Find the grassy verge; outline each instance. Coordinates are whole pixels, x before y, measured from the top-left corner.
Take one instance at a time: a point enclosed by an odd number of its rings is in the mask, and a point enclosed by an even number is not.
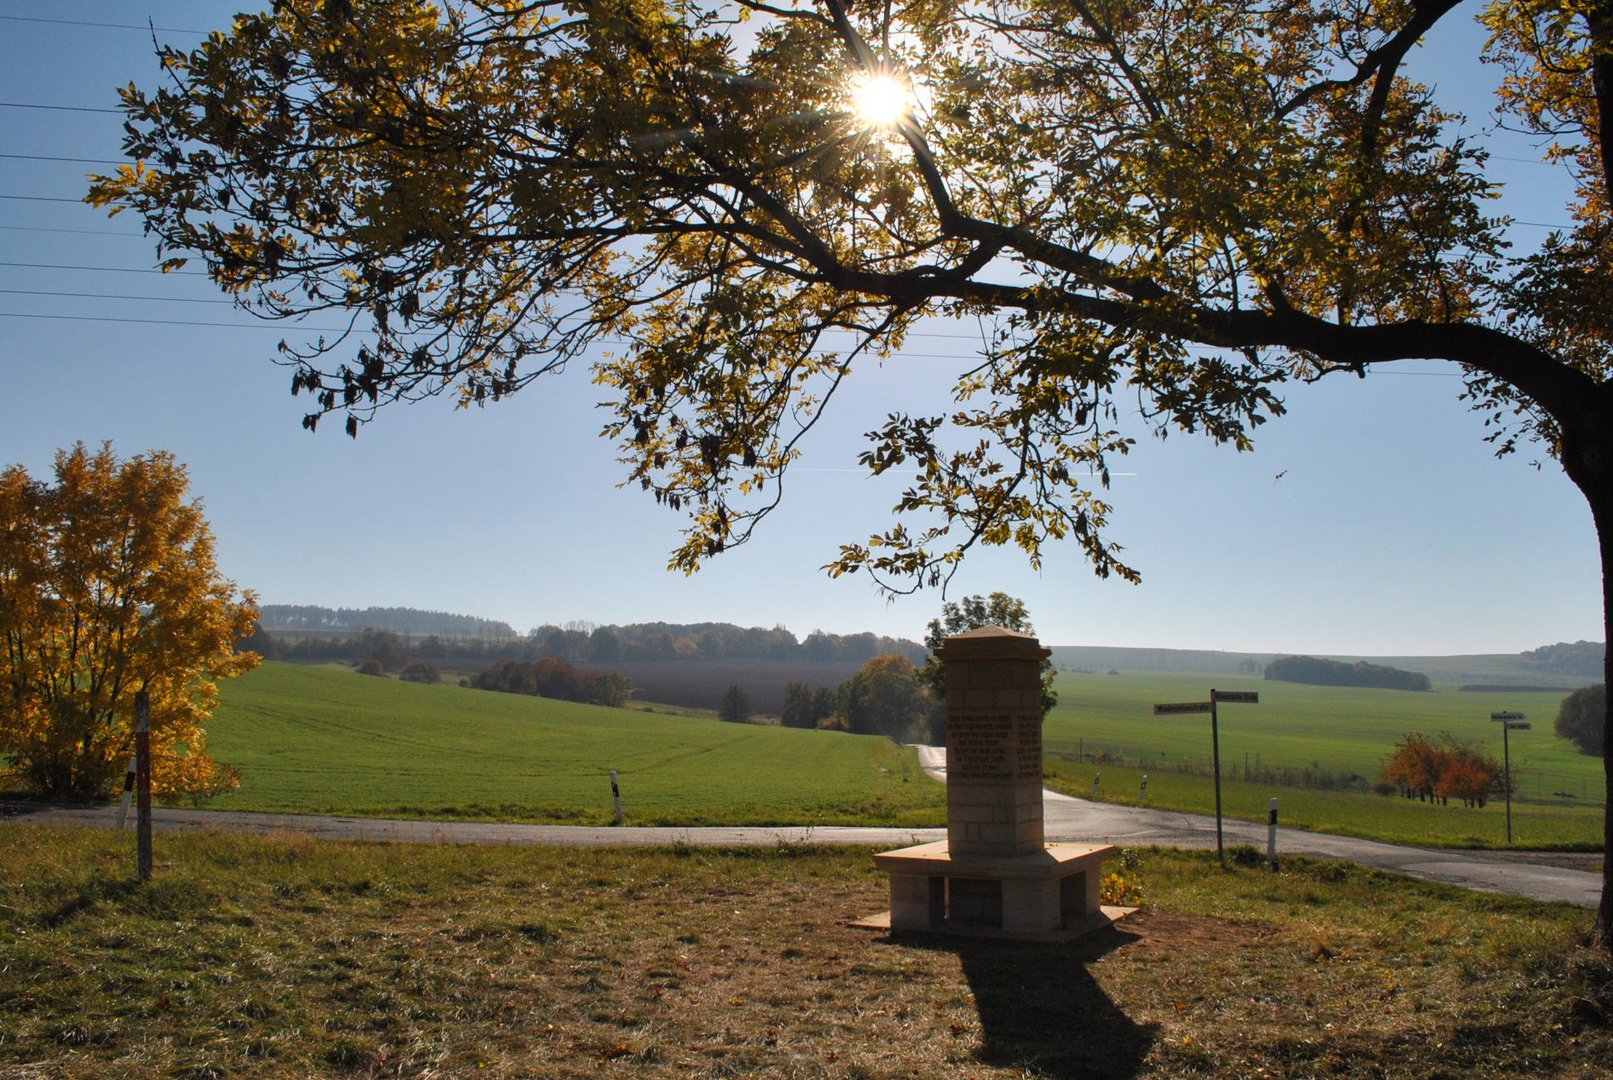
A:
[[[550,850],[364,845],[204,834],[160,837],[156,881],[133,888],[127,839],[103,832],[0,825],[0,1075],[23,1077],[333,1075],[911,1077],[1604,1076],[1613,1038],[1594,1022],[1608,999],[1590,984],[1604,966],[1579,948],[1589,912],[1410,882],[1343,864],[1294,862],[1280,876],[1252,868],[1218,872],[1206,855],[1147,851],[1130,855],[1122,872],[1143,890],[1145,909],[1118,929],[1060,948],[889,940],[842,924],[883,906],[883,887],[865,851]]]
[[[1222,777],[1223,812],[1230,818],[1265,823],[1271,797],[1277,797],[1282,826],[1397,843],[1464,848],[1506,848],[1505,805],[1495,801],[1483,809],[1439,805],[1366,793],[1316,790],[1250,782]],[[1043,763],[1047,786],[1075,796],[1125,805],[1139,805],[1141,777],[1148,775],[1147,797],[1140,803],[1150,808],[1204,814],[1214,814],[1214,783],[1212,777],[1122,766],[1107,762],[1097,765],[1050,758]],[[1519,802],[1513,808],[1513,848],[1542,850],[1601,851],[1601,807],[1555,807]],[[1094,792],[1094,777],[1101,781]]]

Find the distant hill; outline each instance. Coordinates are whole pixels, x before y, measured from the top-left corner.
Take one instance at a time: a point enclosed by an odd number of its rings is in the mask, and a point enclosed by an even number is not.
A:
[[[1581,644],[1601,655],[1602,646],[1597,643],[1579,643],[1574,646],[1546,646],[1526,653],[1435,656],[1364,656],[1329,654],[1322,658],[1348,664],[1362,662],[1426,674],[1433,682],[1483,685],[1490,688],[1577,687],[1601,681],[1600,667],[1571,672],[1559,669],[1566,657],[1583,655]],[[1108,671],[1160,671],[1259,675],[1280,654],[1093,646],[1051,646],[1052,661],[1059,670],[1104,673]],[[1550,667],[1541,656],[1559,655]]]
[[[408,637],[428,635],[504,640],[518,638],[517,632],[506,622],[465,615],[403,607],[331,608],[315,605],[264,604],[260,606],[259,624],[266,631],[283,636],[309,636],[342,637],[367,629],[389,631]]]

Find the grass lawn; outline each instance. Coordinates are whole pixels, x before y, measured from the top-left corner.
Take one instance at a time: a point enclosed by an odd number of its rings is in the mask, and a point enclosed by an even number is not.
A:
[[[924,775],[911,754],[886,739],[723,723],[710,718],[644,713],[439,685],[414,684],[358,675],[350,668],[268,664],[222,686],[223,704],[208,731],[215,757],[241,769],[241,788],[207,803],[208,808],[385,816],[601,824],[613,819],[609,771],[618,770],[627,823],[640,825],[837,824],[934,825],[944,823],[944,789]]]
[[[1258,691],[1259,705],[1223,704],[1219,712],[1224,801],[1228,815],[1264,821],[1270,796],[1279,796],[1282,821],[1289,825],[1404,842],[1469,846],[1503,846],[1505,841],[1505,805],[1497,800],[1482,810],[1432,806],[1392,797],[1285,785],[1275,776],[1311,771],[1375,780],[1394,744],[1407,732],[1448,733],[1479,744],[1499,760],[1503,756],[1499,726],[1488,719],[1492,711],[1524,711],[1536,726],[1510,739],[1514,783],[1514,836],[1520,847],[1601,846],[1604,787],[1601,760],[1580,753],[1551,730],[1562,694],[1461,692],[1446,684],[1429,693],[1304,686],[1247,677],[1129,673],[1116,676],[1061,674],[1058,684],[1060,699],[1044,726],[1049,784],[1074,795],[1090,796],[1095,772],[1103,773],[1098,798],[1135,804],[1142,774],[1149,774],[1148,806],[1213,814],[1210,724],[1208,714],[1153,716],[1153,703],[1207,701],[1210,689]],[[1265,779],[1243,781],[1246,769]]]
[[[885,905],[867,851],[552,850],[328,843],[293,835],[267,839],[203,833],[159,836],[155,881],[135,888],[126,834],[0,824],[0,1075],[22,1078],[351,1076],[997,1078],[1373,1077],[1602,1078],[1612,1057],[1607,962],[1582,950],[1590,912],[1413,882],[1342,864],[1291,861],[1279,876],[1259,869],[1217,870],[1209,854],[1131,852],[1122,871],[1143,892],[1144,910],[1115,929],[1060,948],[889,938],[843,925]]]

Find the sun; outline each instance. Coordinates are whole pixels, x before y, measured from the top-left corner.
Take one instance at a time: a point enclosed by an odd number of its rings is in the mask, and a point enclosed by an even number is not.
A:
[[[851,111],[863,123],[872,128],[885,129],[895,128],[907,115],[912,105],[912,90],[906,81],[895,75],[887,73],[864,73],[855,77],[851,89]]]

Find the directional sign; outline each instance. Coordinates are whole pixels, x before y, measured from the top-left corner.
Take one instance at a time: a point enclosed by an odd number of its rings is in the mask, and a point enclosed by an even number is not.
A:
[[[1512,730],[1528,730],[1532,729],[1532,723],[1526,722],[1509,721],[1506,725],[1507,729]]]
[[[1184,714],[1191,713],[1210,713],[1213,708],[1212,702],[1207,702],[1160,704],[1154,704],[1153,709],[1154,715]]]
[[[1500,712],[1492,712],[1491,717],[1491,721],[1512,721],[1525,719],[1525,714],[1507,711]]]
[[[1212,690],[1212,699],[1216,702],[1241,703],[1247,703],[1254,704],[1259,702],[1258,692],[1226,691]]]

